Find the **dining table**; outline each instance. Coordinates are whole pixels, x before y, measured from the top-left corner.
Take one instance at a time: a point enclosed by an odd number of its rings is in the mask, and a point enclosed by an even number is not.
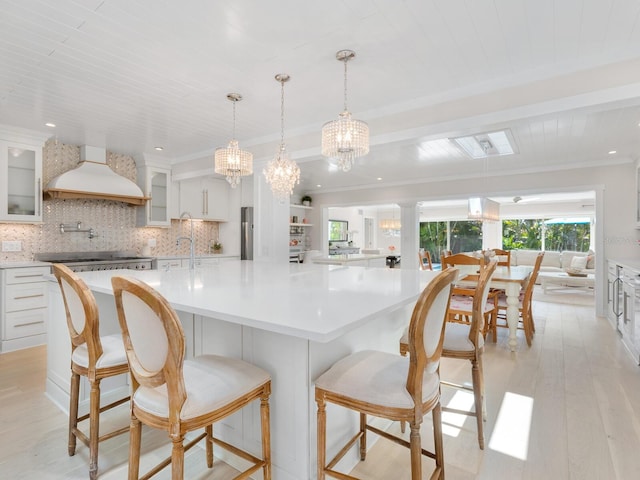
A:
[[[526,284],[533,270],[533,266],[497,266],[490,283],[490,287],[494,289],[500,289],[505,290],[507,306],[506,314],[509,333],[508,345],[511,351],[515,352],[518,344],[517,337],[517,330],[519,319],[519,308],[520,302],[519,298],[521,290]],[[458,265],[456,266],[460,271],[456,285],[464,287],[475,287],[479,278],[478,265]]]

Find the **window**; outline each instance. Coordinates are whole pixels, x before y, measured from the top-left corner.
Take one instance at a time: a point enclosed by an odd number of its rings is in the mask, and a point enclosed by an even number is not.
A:
[[[431,222],[420,222],[420,248],[430,252],[433,262],[438,263],[443,250],[450,250],[454,253],[482,250],[482,222],[478,221],[460,220],[451,221]]]
[[[329,241],[348,241],[348,222],[341,220],[328,220],[328,237]]]
[[[567,218],[503,220],[502,225],[503,248],[508,250],[513,249],[525,249],[559,251],[570,250],[586,252],[590,249],[591,241],[591,226],[590,217],[582,218]]]

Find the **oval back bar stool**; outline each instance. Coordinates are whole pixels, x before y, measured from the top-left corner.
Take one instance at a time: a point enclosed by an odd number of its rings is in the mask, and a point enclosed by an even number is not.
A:
[[[269,399],[271,391],[271,379],[269,373],[245,361],[216,355],[203,355],[185,361],[185,335],[177,314],[164,297],[148,285],[134,278],[111,277],[118,315],[131,372],[132,387],[129,466],[128,480],[138,480],[141,440],[141,424],[167,431],[172,443],[172,454],[142,477],[147,480],[171,463],[173,480],[182,480],[184,476],[184,452],[205,438],[207,467],[213,467],[213,444],[218,445],[251,464],[235,478],[244,479],[261,469],[263,480],[271,480],[270,420]],[[260,402],[262,459],[213,436],[213,423],[227,417],[256,401]],[[185,433],[201,428],[205,431],[185,445]]]
[[[129,396],[101,408],[100,404],[100,383],[102,379],[127,373],[129,369],[121,335],[100,336],[99,327],[99,313],[93,294],[83,281],[67,267],[61,264],[53,264],[53,271],[61,290],[71,342],[71,370],[68,454],[74,456],[76,448],[76,439],[79,439],[89,447],[90,456],[89,475],[92,480],[97,478],[98,466],[98,443],[128,431],[128,426],[100,436],[99,431],[99,419],[100,413],[129,401]],[[90,414],[78,417],[80,380],[80,376],[86,376],[90,384]],[[78,427],[78,423],[89,418],[89,434],[88,438]]]
[[[344,479],[356,478],[337,472],[334,468],[341,458],[359,441],[360,460],[364,461],[366,454],[366,433],[370,431],[410,449],[411,480],[422,480],[422,454],[434,459],[436,465],[431,478],[444,479],[444,460],[441,418],[439,364],[444,334],[444,326],[451,293],[451,284],[458,274],[454,268],[438,274],[425,288],[419,297],[414,308],[408,332],[409,358],[391,353],[367,350],[354,353],[340,360],[315,381],[315,397],[317,405],[317,434],[318,480],[324,480],[326,476]],[[331,403],[356,411],[360,414],[360,429],[336,455],[332,460],[326,463],[326,403]],[[410,442],[390,434],[367,423],[367,415],[398,421],[408,422],[411,429]],[[434,453],[423,449],[421,445],[420,429],[424,415],[432,411],[434,443]]]

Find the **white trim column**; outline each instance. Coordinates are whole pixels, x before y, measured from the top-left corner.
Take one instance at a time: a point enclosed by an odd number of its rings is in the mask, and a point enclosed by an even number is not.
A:
[[[417,202],[409,203],[399,204],[401,211],[401,268],[406,269],[418,269],[419,233],[419,210]]]

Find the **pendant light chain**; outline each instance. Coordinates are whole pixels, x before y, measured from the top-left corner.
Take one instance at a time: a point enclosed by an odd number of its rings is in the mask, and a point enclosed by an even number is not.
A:
[[[347,68],[348,58],[344,58],[346,59],[343,59],[344,67],[344,112],[348,111],[347,104]]]
[[[281,147],[284,146],[284,130],[285,126],[284,121],[284,85],[286,80],[282,79],[281,81],[280,79],[281,87],[281,120]]]

